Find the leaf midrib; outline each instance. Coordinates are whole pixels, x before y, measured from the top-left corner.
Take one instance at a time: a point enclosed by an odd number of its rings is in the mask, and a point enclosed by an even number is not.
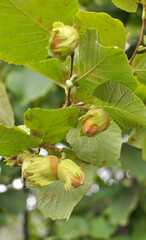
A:
[[[138,116],[138,118],[136,114],[135,116],[133,113],[125,111],[119,108],[115,108],[114,106],[114,108],[111,106],[109,106],[105,105],[107,106],[103,105],[105,106],[101,105],[103,109],[104,108],[107,108],[119,111],[126,114],[130,114],[131,116],[135,118],[135,117],[139,119],[140,118],[142,118]],[[142,120],[145,122],[145,123],[146,125],[146,120],[144,121],[144,119]]]
[[[89,74],[103,62],[106,58],[105,56],[104,58],[99,61],[96,65],[84,74],[78,79],[76,80],[78,81],[85,77],[85,76]]]
[[[12,4],[12,5],[18,9],[20,11],[26,16],[29,18],[42,28],[48,33],[49,33],[51,32],[47,30],[49,29],[47,29],[34,18],[26,13],[25,11],[14,3],[13,0],[9,0]]]

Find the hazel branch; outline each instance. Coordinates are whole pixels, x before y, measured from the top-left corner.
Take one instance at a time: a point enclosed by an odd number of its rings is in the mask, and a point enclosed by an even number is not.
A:
[[[67,90],[66,101],[63,107],[65,108],[71,105],[71,88],[68,88]],[[69,79],[71,79],[73,73],[73,69],[74,55],[74,51],[71,55],[71,61],[70,70]]]
[[[41,147],[51,149],[49,150],[54,150],[58,152],[62,155],[62,159],[63,158],[65,157],[65,153],[61,151],[62,150],[52,145],[41,145]]]
[[[130,66],[131,65],[138,51],[138,49],[143,39],[144,34],[145,30],[146,20],[146,1],[144,0],[143,7],[142,21],[142,25],[140,37],[135,50],[129,62]]]

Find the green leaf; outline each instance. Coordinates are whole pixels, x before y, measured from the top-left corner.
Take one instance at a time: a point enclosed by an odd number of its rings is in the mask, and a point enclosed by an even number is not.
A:
[[[143,148],[142,156],[145,161],[146,161],[146,135],[143,141],[142,150]]]
[[[79,11],[76,15],[74,20],[76,29],[77,29],[79,33],[81,33],[85,32],[86,29],[94,29],[98,31],[101,45],[106,46],[117,46],[125,50],[125,48],[127,37],[127,32],[123,25],[123,23],[117,19],[113,18],[109,15],[105,13],[85,12]]]
[[[129,188],[124,190],[114,199],[113,199],[112,203],[109,205],[105,211],[109,218],[109,221],[112,223],[110,224],[125,226],[128,222],[129,217],[132,212],[133,212],[136,207],[138,203],[138,197],[137,192],[133,189],[129,189]]]
[[[146,159],[146,128],[140,127],[142,128],[135,129],[130,135],[128,142],[130,145],[135,147],[138,148],[142,149],[142,157],[145,161]]]
[[[12,214],[17,214],[25,211],[26,209],[26,195],[23,191],[11,189],[10,189],[4,193],[0,193],[0,208],[3,209],[3,208],[6,209],[9,214],[11,213]]]
[[[134,129],[130,135],[129,137],[128,144],[134,147],[142,149],[140,148],[142,148],[144,139],[146,135],[146,129],[142,127],[139,128],[135,129]]]
[[[16,67],[16,70],[11,72],[7,75],[6,82],[7,87],[11,92],[15,94],[15,95],[23,105],[25,105],[36,100],[37,98],[45,96],[49,90],[50,90],[53,85],[52,81],[46,77],[43,76],[33,71],[26,68],[20,67],[17,69]]]
[[[0,142],[0,155],[2,156],[9,157],[20,154],[23,150],[25,150],[29,148],[37,147],[40,143],[40,139],[37,138],[33,136],[27,134],[16,127],[14,128],[7,128],[3,126],[0,126],[0,137],[1,135]]]
[[[138,85],[135,91],[134,92],[135,95],[138,96],[146,105],[146,85],[145,85],[138,81]]]
[[[6,61],[15,63],[16,64],[22,64],[40,61],[44,59],[48,56],[48,52],[46,48],[48,46],[48,42],[52,25],[56,21],[60,21],[67,25],[73,25],[73,18],[75,14],[78,10],[78,4],[77,0],[60,0],[62,1],[54,0],[27,0],[23,1],[17,0],[1,0],[0,11],[1,12],[0,19],[1,24],[0,27],[0,58]]]
[[[69,108],[50,110],[41,109],[37,108],[28,110],[25,114],[24,116],[24,120],[25,124],[28,128],[30,128],[32,134],[42,139],[42,144],[53,144],[60,141],[64,138],[71,127],[76,126],[78,115],[78,110],[74,107],[69,107]]]
[[[87,220],[83,217],[77,216],[73,216],[68,220],[70,221],[66,222],[62,221],[57,227],[57,234],[61,239],[68,240],[77,239],[82,236],[87,236],[89,233],[88,224]]]
[[[146,233],[145,228],[146,220],[144,212],[142,216],[139,211],[139,215],[135,217],[137,218],[134,219],[134,221],[132,225],[132,240],[145,240],[146,238]]]
[[[133,128],[133,126],[136,126],[141,125],[146,126],[146,108],[142,101],[136,96],[127,88],[118,83],[116,83],[112,81],[105,83],[100,86],[96,88],[93,94],[97,99],[101,100],[97,105],[103,108],[115,119],[118,124],[124,128]]]
[[[15,178],[19,178],[21,174],[21,168],[17,167],[13,167],[7,166],[5,162],[2,160],[0,160],[0,170],[1,168],[0,175],[0,183],[3,184],[8,184],[12,183],[12,182]]]
[[[75,55],[75,66],[74,68],[75,72],[78,76],[77,80],[80,86],[89,92],[92,93],[97,86],[103,83],[108,81],[113,80],[127,86],[132,90],[136,90],[135,89],[137,85],[135,78],[133,76],[131,67],[130,67],[126,56],[122,49],[115,47],[102,47],[98,42],[98,38],[96,30],[91,30],[87,29],[87,30],[84,34],[80,34],[79,47],[79,53]]]
[[[75,206],[81,199],[87,191],[91,185],[93,181],[93,172],[92,167],[91,165],[86,163],[80,162],[77,160],[76,164],[78,164],[82,167],[85,174],[85,178],[84,183],[83,185],[77,188],[71,189],[70,191],[66,191],[63,185],[60,181],[57,181],[50,185],[42,187],[37,191],[37,198],[38,208],[42,211],[45,216],[45,217],[49,217],[53,219],[53,220],[58,219],[69,219],[70,216],[72,211]]]
[[[64,63],[62,63],[57,59],[53,58],[53,59],[46,60],[31,64],[32,65],[28,64],[26,66],[43,75],[52,79],[55,83],[64,88],[64,87],[66,84],[66,80],[70,79],[69,78],[69,71],[67,67]]]
[[[108,240],[133,240],[131,237],[127,236],[117,236],[119,237],[115,237],[111,239]]]
[[[96,102],[96,98],[91,95],[85,90],[82,88],[78,86],[77,88],[76,86],[71,89],[71,94],[72,100],[74,104],[81,102],[83,102],[87,104],[91,105],[95,104],[93,103]]]
[[[133,70],[134,70],[134,74],[137,76],[139,81],[145,85],[146,85],[146,51],[145,53],[139,54],[137,54],[132,64]]]
[[[122,149],[121,156],[121,163],[122,167],[125,171],[129,171],[130,175],[137,178],[137,180],[141,182],[146,180],[146,170],[145,172],[146,166],[146,162],[142,160],[141,151],[141,150],[134,148],[126,144],[124,144]]]
[[[138,0],[112,0],[112,1],[115,5],[123,10],[127,11],[128,12],[136,12],[138,5]]]
[[[116,227],[111,225],[103,216],[100,216],[95,218],[91,221],[90,226],[90,235],[96,239],[99,238],[103,239],[107,239],[113,234],[116,229]]]
[[[14,118],[12,109],[10,104],[9,99],[6,92],[5,87],[1,81],[0,82],[0,124],[8,127],[12,127],[14,124]]]
[[[72,128],[69,132],[67,136],[67,140],[75,152],[78,157],[84,161],[89,162],[93,164],[99,168],[102,167],[110,167],[119,166],[120,164],[118,160],[120,156],[121,145],[122,145],[121,131],[117,124],[113,122],[112,121],[108,129],[101,133],[93,137],[81,136],[79,138],[79,134],[81,129],[81,124],[79,123],[77,128]]]

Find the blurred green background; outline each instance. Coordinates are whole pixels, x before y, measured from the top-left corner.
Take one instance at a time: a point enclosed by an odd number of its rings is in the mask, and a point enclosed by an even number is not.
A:
[[[121,156],[122,168],[117,168],[107,169],[103,168],[95,171],[94,183],[85,196],[75,208],[69,222],[59,220],[55,221],[44,218],[42,214],[36,207],[36,202],[35,193],[30,189],[25,189],[20,177],[21,173],[19,168],[11,168],[5,165],[1,156],[0,165],[0,240],[80,240],[92,239],[103,240],[146,240],[146,170],[146,162],[142,161],[141,150],[136,149],[127,145],[127,135],[123,133],[124,144],[122,150]],[[65,100],[64,91],[50,80],[47,78],[38,74],[33,71],[21,66],[9,65],[1,60],[0,65],[0,72],[1,78],[6,88],[15,117],[15,124],[19,125],[23,124],[23,114],[29,108],[39,107],[49,109],[62,107]],[[113,17],[121,20],[130,34],[126,48],[126,52],[129,58],[132,54],[138,40],[141,28],[141,7],[139,7],[137,13],[128,13],[117,8],[112,4],[110,0],[80,0],[80,9],[87,11],[106,12]],[[45,150],[41,149],[41,154],[46,154]]]

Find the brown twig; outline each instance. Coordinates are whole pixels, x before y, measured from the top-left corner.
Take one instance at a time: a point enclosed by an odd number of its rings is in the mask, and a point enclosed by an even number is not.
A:
[[[138,49],[142,41],[145,29],[146,21],[146,19],[143,19],[142,23],[142,27],[140,37],[135,50],[129,62],[130,66],[131,65],[134,59],[136,54],[137,54]]]
[[[77,108],[81,109],[85,109],[89,110],[91,108],[87,106],[74,106]]]
[[[50,145],[42,145],[40,146],[46,148],[57,151],[60,153],[61,153],[61,150],[58,148],[54,146]]]
[[[71,88],[68,88],[67,91],[66,97],[66,101],[63,107],[64,108],[65,108],[71,105]],[[74,55],[74,51],[71,56],[71,61],[70,70],[69,79],[71,79],[73,73],[73,69]]]
[[[41,145],[41,147],[51,149],[49,150],[54,150],[60,153],[62,157],[62,159],[64,159],[66,155],[65,154],[65,153],[61,151],[62,150],[54,146],[50,145]]]

